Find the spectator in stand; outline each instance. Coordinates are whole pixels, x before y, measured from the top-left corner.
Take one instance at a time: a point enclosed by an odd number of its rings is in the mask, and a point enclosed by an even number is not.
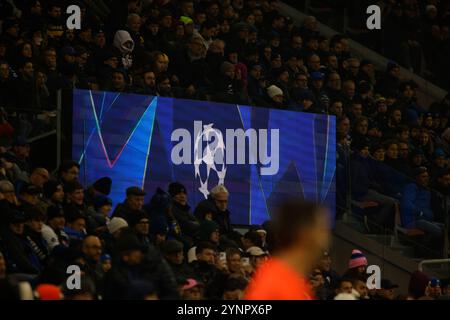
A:
[[[343,278],[351,279],[355,279],[366,275],[366,268],[368,264],[367,259],[361,251],[356,249],[353,249],[351,255],[348,265],[348,269],[344,275]]]
[[[402,225],[406,228],[416,228],[422,230],[434,240],[442,238],[443,233],[443,225],[434,221],[434,213],[432,209],[431,198],[431,191],[428,189],[429,179],[428,169],[424,167],[420,167],[414,170],[415,183],[411,183],[406,186],[402,192],[401,209]]]
[[[144,203],[144,197],[146,194],[141,188],[137,187],[130,187],[126,189],[126,198],[123,203],[119,204],[115,209],[111,217],[119,217],[124,219],[128,222],[133,210],[142,210]]]
[[[172,198],[172,212],[174,216],[179,223],[181,228],[185,234],[191,237],[194,237],[198,230],[200,225],[197,219],[194,215],[189,212],[190,208],[187,202],[187,192],[185,187],[181,183],[173,182],[168,186],[168,192]]]

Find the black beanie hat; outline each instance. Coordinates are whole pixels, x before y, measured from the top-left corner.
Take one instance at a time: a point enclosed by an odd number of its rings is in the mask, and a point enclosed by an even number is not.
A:
[[[180,193],[187,193],[186,189],[184,185],[178,182],[172,182],[174,183],[170,183],[168,187],[168,193],[173,197]]]
[[[109,195],[111,191],[112,182],[111,178],[107,177],[103,177],[94,182],[93,187],[99,192],[105,195]]]

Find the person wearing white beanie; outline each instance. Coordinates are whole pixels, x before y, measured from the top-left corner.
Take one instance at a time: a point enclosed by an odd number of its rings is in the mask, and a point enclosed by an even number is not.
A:
[[[284,95],[282,89],[274,85],[272,85],[267,88],[267,93],[268,95],[275,103],[280,104],[283,102],[283,97]]]
[[[113,217],[107,225],[108,230],[111,235],[116,236],[121,229],[129,226],[126,220],[122,218],[118,217]]]

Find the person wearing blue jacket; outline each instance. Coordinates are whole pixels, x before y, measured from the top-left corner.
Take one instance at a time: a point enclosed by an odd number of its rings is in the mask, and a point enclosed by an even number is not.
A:
[[[442,236],[443,232],[443,224],[434,221],[434,215],[431,202],[431,192],[428,188],[429,179],[429,175],[426,167],[419,167],[414,170],[415,183],[411,183],[406,185],[402,193],[401,206],[401,211],[402,225],[406,228],[413,228],[420,229],[434,238],[438,238]]]

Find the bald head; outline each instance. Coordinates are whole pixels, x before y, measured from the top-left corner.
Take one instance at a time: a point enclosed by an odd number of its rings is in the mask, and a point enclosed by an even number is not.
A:
[[[39,167],[34,169],[30,176],[30,183],[34,185],[39,188],[43,188],[44,184],[49,181],[50,175],[47,169]]]
[[[85,257],[93,261],[98,262],[100,259],[102,251],[102,247],[100,239],[96,236],[90,235],[86,237],[85,237],[82,244],[82,251]]]

